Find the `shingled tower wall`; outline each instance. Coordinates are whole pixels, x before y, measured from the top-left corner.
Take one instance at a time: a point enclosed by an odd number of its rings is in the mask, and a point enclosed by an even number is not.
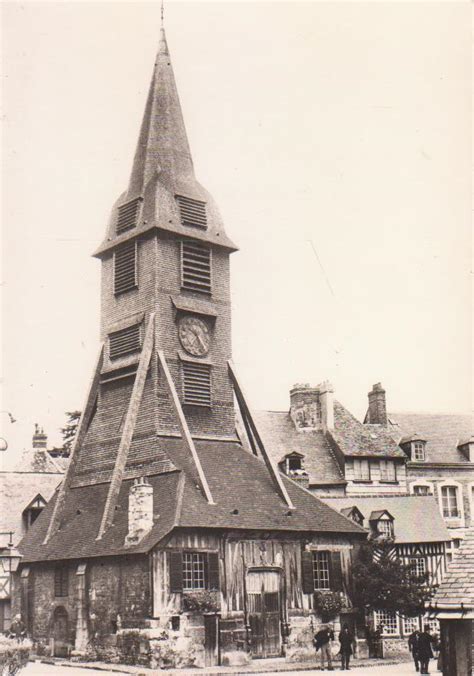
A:
[[[157,357],[157,351],[163,351],[192,436],[196,438],[235,438],[232,386],[229,380],[227,362],[231,357],[231,332],[229,270],[229,253],[236,249],[225,233],[221,217],[211,196],[196,180],[165,35],[163,29],[128,188],[113,207],[105,239],[95,254],[102,262],[101,305],[101,337],[104,342],[104,354],[95,413],[78,452],[72,486],[82,486],[110,480],[123,432],[141,349],[133,350],[133,342],[139,332],[142,347],[149,321],[153,321],[153,353],[138,412],[123,478],[132,478],[170,470],[170,463],[160,448],[160,438],[181,433]],[[185,403],[184,374],[187,368],[190,400],[198,387],[197,398],[206,398],[199,390],[210,372],[210,402]],[[191,252],[191,273],[183,269],[183,246]],[[208,256],[210,273],[206,268]]]

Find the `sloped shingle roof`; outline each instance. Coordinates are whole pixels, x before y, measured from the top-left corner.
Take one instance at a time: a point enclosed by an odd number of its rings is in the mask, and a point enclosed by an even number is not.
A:
[[[257,426],[267,451],[276,463],[280,463],[288,453],[295,451],[304,456],[304,468],[308,472],[311,485],[324,484],[346,484],[345,479],[333,454],[325,435],[322,431],[298,431],[295,426],[288,412],[266,411],[260,411],[254,414]]]
[[[368,526],[369,518],[374,511],[387,511],[394,517],[394,530],[396,543],[437,542],[450,541],[451,538],[439,511],[438,505],[432,496],[403,496],[359,497],[355,496],[340,498],[324,498],[324,502],[339,511],[355,505],[364,516],[364,526]]]
[[[461,603],[467,608],[474,609],[474,527],[465,532],[465,537],[458,552],[449,566],[446,576],[437,590],[432,600],[430,605],[436,607],[436,604],[449,604],[460,607]]]
[[[137,546],[124,548],[124,540],[127,532],[128,514],[128,491],[132,481],[124,481],[121,488],[114,523],[101,540],[96,539],[109,484],[72,488],[68,492],[60,529],[47,545],[43,544],[53,504],[52,500],[23,540],[20,547],[25,561],[48,560],[147,552],[175,527],[278,531],[338,533],[351,537],[365,537],[365,531],[284,476],[286,486],[296,510],[289,510],[277,493],[264,463],[244,450],[236,443],[214,442],[196,442],[197,450],[216,505],[208,504],[201,492],[196,471],[185,445],[181,439],[166,439],[166,451],[173,463],[181,470],[148,478],[154,489],[154,511],[159,515],[151,532]]]
[[[397,442],[403,437],[415,434],[421,435],[426,442],[426,461],[437,463],[464,463],[471,464],[457,447],[462,440],[470,437],[474,429],[473,425],[474,419],[471,414],[401,413],[394,412],[389,414],[389,419],[391,423],[388,428],[392,436]]]
[[[334,405],[334,430],[331,430],[331,435],[343,455],[350,456],[362,456],[401,458],[405,459],[406,455],[398,446],[387,429],[379,425],[363,424],[359,421],[343,406],[335,400]]]

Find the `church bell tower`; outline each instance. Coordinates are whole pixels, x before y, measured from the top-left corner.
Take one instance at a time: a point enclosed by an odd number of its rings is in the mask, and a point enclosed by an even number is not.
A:
[[[229,279],[229,255],[237,249],[225,232],[222,220],[214,200],[196,179],[165,33],[163,27],[128,187],[113,206],[104,240],[94,254],[101,262],[101,333],[102,347],[82,418],[70,467],[55,507],[55,514],[60,512],[65,493],[71,488],[110,483],[99,539],[113,521],[113,511],[122,480],[170,472],[175,468],[165,446],[177,437],[185,437],[199,467],[195,444],[198,440],[235,441],[234,398],[228,363],[231,358],[231,313]],[[48,535],[52,535],[57,527],[57,519],[53,514]],[[202,475],[202,487],[210,502],[205,479]]]

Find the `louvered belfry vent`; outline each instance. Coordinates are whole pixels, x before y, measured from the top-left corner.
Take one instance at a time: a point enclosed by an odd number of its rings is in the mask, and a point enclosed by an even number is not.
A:
[[[116,233],[120,234],[132,228],[136,227],[141,204],[143,198],[138,197],[118,207],[118,217],[116,227]]]
[[[204,202],[179,195],[177,195],[176,199],[178,203],[180,211],[181,223],[184,226],[188,226],[206,228],[207,226],[206,203]]]
[[[208,294],[211,294],[211,253],[209,247],[196,242],[186,241],[182,243],[182,288]]]
[[[113,333],[109,334],[109,349],[110,359],[116,359],[141,350],[141,337],[140,324],[136,324]]]
[[[114,293],[117,295],[137,287],[137,267],[136,263],[137,253],[137,240],[128,242],[116,250],[114,254]]]
[[[183,383],[184,403],[211,407],[211,368],[208,364],[204,364],[192,362],[182,362]]]

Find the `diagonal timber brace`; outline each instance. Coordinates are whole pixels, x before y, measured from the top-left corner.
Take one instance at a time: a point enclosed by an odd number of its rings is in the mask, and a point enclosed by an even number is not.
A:
[[[237,377],[233,363],[230,360],[228,363],[229,373],[240,410],[252,448],[253,450],[255,443],[260,451],[266,466],[279,495],[290,509],[294,509],[294,506],[285,487],[281,476],[277,468],[268,454],[258,431],[246,399]],[[251,441],[253,437],[254,443]]]
[[[147,374],[153,350],[155,325],[154,325],[155,313],[151,313],[149,319],[138,368],[129,404],[118,451],[100,527],[96,540],[100,540],[112,524],[119,493],[128,456],[144,389]]]
[[[72,447],[69,461],[64,478],[60,486],[45,538],[42,544],[47,544],[51,537],[55,534],[58,529],[65,498],[66,491],[75,472],[81,446],[91,421],[98,393],[100,375],[103,362],[104,344],[100,349],[84,406],[82,412],[77,431]]]
[[[158,355],[161,367],[162,367],[175,411],[181,429],[182,435],[192,456],[195,466],[197,470],[202,489],[209,504],[215,504],[194,443],[176,391],[176,389],[169,370],[163,351],[158,351]]]

